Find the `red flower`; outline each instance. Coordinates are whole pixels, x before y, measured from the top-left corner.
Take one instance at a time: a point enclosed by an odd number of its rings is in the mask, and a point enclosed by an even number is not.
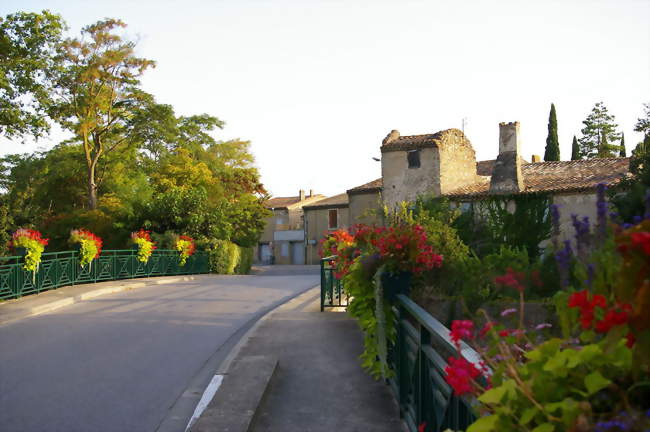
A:
[[[458,349],[461,340],[473,338],[472,337],[473,322],[469,320],[454,320],[452,323],[452,328],[450,333],[450,337],[452,341]]]
[[[427,423],[425,422],[421,423],[418,427],[418,432],[425,432],[426,427]]]
[[[445,368],[445,380],[454,390],[454,395],[461,395],[472,392],[472,380],[480,376],[480,371],[471,363],[462,357],[457,358],[451,357],[448,360],[448,364]]]
[[[492,328],[493,327],[493,323],[489,322],[485,324],[485,325],[480,331],[479,335],[480,337],[484,337]]]
[[[577,307],[581,307],[579,308],[585,307],[588,303],[588,291],[584,290],[571,294],[568,301],[568,306],[572,308]]]
[[[630,238],[633,245],[642,250],[645,254],[650,256],[650,232],[635,232],[630,235]]]

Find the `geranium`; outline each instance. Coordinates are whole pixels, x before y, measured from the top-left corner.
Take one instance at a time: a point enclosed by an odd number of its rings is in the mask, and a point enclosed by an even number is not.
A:
[[[151,255],[156,248],[155,243],[151,239],[150,235],[150,231],[140,229],[140,230],[131,234],[131,238],[134,244],[138,246],[137,258],[140,262],[147,263]]]
[[[580,309],[580,322],[583,329],[587,330],[592,328],[599,333],[608,333],[613,327],[627,324],[632,312],[632,306],[629,304],[613,304],[608,307],[606,298],[602,295],[598,294],[592,296],[588,291],[584,290],[571,294],[567,303],[569,308],[576,308]],[[604,317],[597,321],[596,316],[602,316]],[[600,311],[596,311],[597,307]]]
[[[76,229],[71,231],[69,241],[72,243],[79,243],[80,247],[80,265],[84,267],[92,262],[92,260],[100,256],[103,243],[100,237],[97,236],[91,232],[83,229]]]
[[[382,262],[390,272],[408,271],[417,274],[426,270],[430,270],[436,267],[441,267],[443,258],[441,255],[435,253],[432,245],[428,243],[426,233],[423,227],[419,225],[412,225],[404,224],[396,227],[382,228],[377,228],[374,233],[371,243],[376,249]]]
[[[24,264],[23,268],[28,271],[35,273],[38,269],[45,246],[48,244],[49,240],[42,237],[41,232],[34,230],[22,228],[13,233],[9,246],[14,249],[20,247],[25,248],[27,253],[24,259]]]
[[[481,374],[480,370],[463,357],[450,357],[448,360],[448,364],[445,368],[446,377],[445,378],[447,382],[453,389],[455,395],[463,395],[473,392],[478,386],[475,381]]]
[[[193,255],[195,251],[195,244],[193,239],[188,236],[182,235],[176,240],[175,247],[180,253],[180,266],[184,266],[189,256]]]

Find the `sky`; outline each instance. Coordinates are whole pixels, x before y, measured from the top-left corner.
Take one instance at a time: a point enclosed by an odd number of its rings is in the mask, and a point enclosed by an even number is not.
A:
[[[478,160],[494,159],[498,152],[498,122],[520,121],[523,156],[543,155],[551,102],[556,106],[562,159],[570,159],[572,135],[580,136],[582,124],[596,102],[603,101],[625,134],[628,153],[643,137],[632,130],[650,96],[650,0],[443,1],[321,0],[183,0],[96,1],[92,0],[2,0],[0,14],[48,9],[61,15],[69,25],[69,35],[77,36],[81,28],[106,17],[119,18],[128,24],[125,36],[138,42],[137,55],[157,61],[157,67],[143,75],[142,86],[162,103],[171,104],[179,115],[207,113],[225,121],[226,127],[214,135],[221,140],[240,138],[249,141],[265,186],[273,196],[294,196],[300,188],[331,196],[380,177],[379,148],[382,139],[394,128],[404,135],[432,133],[449,128],[463,128],[476,151]],[[55,131],[50,138],[36,143],[18,144],[0,140],[0,155],[52,148],[63,136]]]

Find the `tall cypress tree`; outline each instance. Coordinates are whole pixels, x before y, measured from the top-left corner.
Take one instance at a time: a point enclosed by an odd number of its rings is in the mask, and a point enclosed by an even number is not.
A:
[[[544,157],[545,161],[560,161],[560,151],[557,130],[556,108],[552,102],[549,116],[548,127],[548,133],[546,141],[546,145]]]
[[[619,157],[626,157],[626,150],[625,146],[624,133],[622,133],[621,141],[620,146],[620,150]]]
[[[572,149],[571,160],[577,160],[581,159],[579,145],[576,137],[574,134],[572,145]]]

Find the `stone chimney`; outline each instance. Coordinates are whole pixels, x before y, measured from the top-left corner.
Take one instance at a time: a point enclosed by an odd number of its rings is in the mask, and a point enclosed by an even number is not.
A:
[[[304,201],[305,199],[305,190],[301,189],[299,191],[299,197],[300,201]]]
[[[309,196],[310,198],[314,196],[314,194],[313,189],[310,189],[309,192]]]
[[[540,155],[532,155],[532,159],[531,162],[533,163],[537,163],[542,161],[542,159]]]
[[[392,130],[384,139],[382,142],[382,145],[386,145],[392,142],[397,140],[400,136],[400,134],[398,130]]]
[[[524,185],[520,159],[521,150],[520,127],[519,122],[512,122],[508,123],[500,123],[499,146],[499,154],[495,163],[491,179],[490,190],[490,194],[507,194],[520,192],[524,189]]]

